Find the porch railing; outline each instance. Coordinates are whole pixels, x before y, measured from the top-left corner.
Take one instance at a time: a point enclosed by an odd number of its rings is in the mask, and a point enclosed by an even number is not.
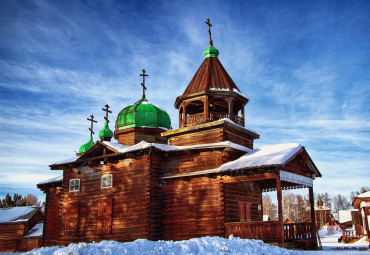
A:
[[[302,240],[311,240],[312,238],[311,223],[291,223],[287,224],[284,224],[284,237],[285,241]]]
[[[239,222],[225,223],[225,236],[227,237],[232,234],[238,237],[250,239],[259,239],[268,242],[278,242],[279,238],[279,230],[278,221],[255,221],[251,222]],[[307,240],[312,240],[311,223],[294,223],[290,224],[284,224],[284,241]]]
[[[228,113],[218,112],[210,112],[209,115],[209,121],[213,121],[225,118],[229,118],[231,119],[236,123],[242,126],[244,126],[243,119],[240,117],[236,115],[234,115],[230,118],[229,114]],[[205,117],[204,113],[200,113],[198,114],[190,115],[186,116],[185,123],[187,125],[191,125],[203,122],[206,120]]]
[[[201,114],[197,114],[186,116],[186,124],[191,125],[191,124],[195,124],[199,122],[203,122],[205,121],[204,114],[205,113],[199,113]]]
[[[278,242],[278,221],[256,221],[252,222],[239,222],[225,223],[225,236],[227,237],[232,234],[237,237],[249,239],[258,239],[269,242]]]

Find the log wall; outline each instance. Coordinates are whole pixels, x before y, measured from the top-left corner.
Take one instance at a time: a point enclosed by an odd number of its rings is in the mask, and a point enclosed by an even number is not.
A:
[[[245,182],[231,183],[224,184],[225,208],[225,222],[240,222],[239,206],[239,202],[247,202],[251,203],[251,221],[263,221],[262,200],[262,196],[261,189],[259,183],[254,181],[249,182]],[[261,205],[260,210],[258,210],[258,205]]]
[[[163,172],[163,176],[183,173],[181,174],[189,173],[197,171],[205,170],[217,168],[223,164],[230,161],[235,159],[241,156],[244,152],[231,151],[227,151],[222,148],[219,149],[216,149],[204,151],[197,150],[191,151],[183,151],[170,154],[164,161],[163,164],[164,169]]]
[[[45,246],[50,246],[57,245],[57,238],[59,226],[59,207],[61,195],[64,190],[60,187],[52,187],[44,190],[46,194],[45,209],[45,220],[44,225],[42,245]]]
[[[58,245],[66,245],[73,242],[87,241],[87,242],[111,239],[119,241],[132,241],[138,238],[149,238],[150,216],[149,212],[151,181],[151,173],[150,168],[151,164],[150,155],[145,155],[137,156],[133,155],[129,158],[108,162],[104,166],[98,165],[92,167],[95,163],[91,162],[91,167],[84,167],[65,170],[63,185],[65,191],[62,195],[59,213],[60,228]],[[101,188],[101,178],[103,174],[113,174],[113,188]],[[69,179],[80,179],[80,192],[69,192]]]
[[[163,129],[155,128],[142,128],[136,127],[134,128],[130,128],[116,131],[115,134],[115,139],[117,139],[119,144],[127,145],[131,146],[138,143],[142,141],[145,141],[151,143],[162,143],[167,144],[167,139],[166,137],[162,137],[161,134],[164,130]]]
[[[0,251],[7,252],[12,252],[16,251],[17,244],[17,240],[18,238],[23,236],[27,231],[27,227],[25,223],[3,223],[1,224],[0,225]]]
[[[202,144],[213,143],[228,141],[244,146],[248,148],[253,149],[253,140],[259,137],[257,134],[252,135],[249,131],[235,124],[228,123],[227,121],[224,121],[219,124],[209,123],[186,128],[184,128],[167,132],[161,135],[168,137],[169,144],[177,146]]]
[[[17,251],[29,251],[34,249],[37,248],[41,247],[42,243],[42,238],[40,237],[34,237],[32,238],[19,238],[17,241]]]
[[[172,240],[179,240],[205,236],[223,236],[224,232],[224,225],[223,216],[224,218],[222,187],[219,180],[205,177],[198,177],[190,180],[178,179],[168,180],[163,189],[163,213],[162,217],[163,229],[163,239]]]

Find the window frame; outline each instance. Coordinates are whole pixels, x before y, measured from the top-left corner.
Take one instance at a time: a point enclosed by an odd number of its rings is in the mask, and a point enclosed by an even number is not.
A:
[[[69,182],[69,192],[79,192],[80,190],[80,188],[81,184],[80,179],[71,179]],[[78,185],[77,186],[76,183],[74,182],[78,181]],[[77,188],[76,190],[76,185],[77,187]]]
[[[112,188],[113,186],[113,175],[111,174],[104,174],[103,176],[102,174],[101,181],[101,189],[105,189]],[[110,186],[103,186],[103,183],[107,184],[105,183],[108,181],[103,182],[103,180],[106,176],[106,178],[110,177]]]

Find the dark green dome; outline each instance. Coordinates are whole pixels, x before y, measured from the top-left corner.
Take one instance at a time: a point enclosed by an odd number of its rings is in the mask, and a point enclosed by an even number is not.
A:
[[[204,51],[203,57],[204,55],[204,58],[211,57],[215,57],[217,58],[219,54],[219,51],[211,45]]]
[[[146,99],[142,99],[134,104],[126,107],[118,114],[115,126],[116,130],[121,130],[133,127],[142,127],[161,128],[170,129],[171,125],[171,121],[169,116],[166,111],[152,104]]]
[[[90,136],[90,140],[85,144],[80,147],[79,152],[81,153],[85,153],[87,151],[94,145],[93,138],[94,137]]]
[[[109,128],[108,123],[109,122],[105,121],[104,127],[99,133],[99,137],[100,139],[105,138],[111,138],[113,137],[113,133]]]

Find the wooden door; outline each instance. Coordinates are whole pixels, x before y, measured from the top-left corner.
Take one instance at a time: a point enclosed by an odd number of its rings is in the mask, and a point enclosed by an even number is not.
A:
[[[56,237],[58,232],[58,217],[59,213],[58,210],[59,210],[58,206],[51,206],[48,210],[47,219],[47,223],[46,236],[52,238]]]
[[[102,235],[107,234],[111,234],[112,230],[112,199],[110,198],[108,199],[101,199],[99,202],[98,215],[97,234]]]
[[[246,222],[251,221],[251,205],[252,203],[250,202],[238,201],[239,209],[239,218],[240,222]]]
[[[68,203],[65,211],[64,224],[65,235],[73,236],[77,235],[78,229],[79,206],[79,202],[70,202],[72,203]]]

